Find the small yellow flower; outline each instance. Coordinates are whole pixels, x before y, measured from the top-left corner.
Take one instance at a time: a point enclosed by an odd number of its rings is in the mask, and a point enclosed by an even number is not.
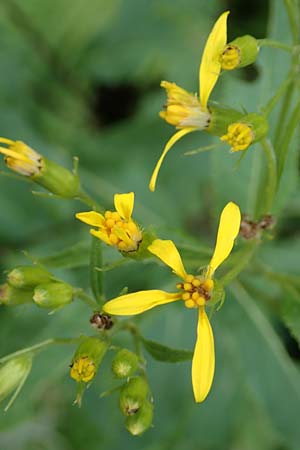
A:
[[[252,128],[249,124],[243,123],[234,123],[229,126],[226,134],[220,137],[220,140],[228,143],[231,147],[231,151],[235,152],[238,151],[245,150],[253,143],[255,136]]]
[[[213,333],[205,309],[212,295],[214,286],[213,277],[215,271],[229,255],[233,247],[235,239],[239,231],[241,217],[239,207],[231,202],[226,205],[221,214],[215,249],[210,262],[203,276],[187,274],[178,251],[171,240],[155,240],[147,249],[162,260],[183,281],[175,284],[179,292],[173,293],[157,290],[142,291],[121,296],[106,303],[103,308],[108,314],[117,315],[134,315],[142,313],[154,307],[179,300],[183,300],[187,308],[198,308],[198,317],[197,336],[192,365],[192,382],[195,401],[200,402],[204,401],[208,394],[213,380],[215,362]]]
[[[21,141],[14,141],[6,138],[0,137],[0,143],[8,145],[6,147],[0,146],[0,151],[5,157],[5,162],[8,167],[14,171],[22,175],[31,177],[39,173],[43,166],[43,161],[41,155],[27,145]]]
[[[160,113],[160,116],[169,123],[175,126],[179,131],[174,134],[166,144],[153,172],[149,185],[150,190],[154,191],[159,170],[166,155],[175,143],[185,135],[197,130],[204,130],[209,126],[210,120],[210,112],[207,106],[208,100],[213,89],[218,79],[221,69],[220,57],[227,41],[227,18],[229,11],[222,14],[216,22],[207,40],[200,65],[199,76],[199,97],[189,93],[175,84],[165,81],[160,84],[166,89],[168,98],[165,110]]]
[[[94,362],[87,356],[83,357],[81,357],[74,361],[71,366],[70,373],[71,378],[78,382],[83,382],[87,383],[93,379],[96,373],[96,368]]]
[[[138,225],[133,221],[131,217],[134,205],[134,192],[123,194],[115,194],[114,199],[114,203],[116,211],[106,211],[103,215],[94,211],[78,213],[76,214],[76,218],[87,224],[99,228],[96,230],[91,228],[90,233],[94,236],[105,242],[107,245],[114,246],[121,252],[134,252],[138,249],[143,237],[142,232]]]

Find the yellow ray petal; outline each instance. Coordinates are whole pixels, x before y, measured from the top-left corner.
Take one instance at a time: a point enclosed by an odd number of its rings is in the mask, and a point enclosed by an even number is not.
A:
[[[216,22],[208,38],[203,53],[199,73],[199,82],[200,102],[202,107],[206,108],[209,97],[218,79],[221,69],[220,56],[226,44],[227,38],[227,17],[230,11],[225,11]]]
[[[214,339],[212,329],[204,307],[199,307],[199,314],[197,330],[197,337],[192,364],[192,383],[195,400],[196,402],[200,402],[204,401],[208,394],[213,380],[215,364]]]
[[[104,242],[108,245],[113,245],[109,239],[107,233],[104,231],[91,229],[90,232],[91,234]]]
[[[149,185],[149,189],[153,192],[155,191],[155,187],[158,174],[163,161],[165,157],[168,152],[178,140],[180,140],[183,136],[196,130],[195,128],[183,128],[177,132],[170,138],[166,144],[162,153],[158,161],[152,174],[151,179]]]
[[[114,197],[114,203],[116,210],[122,218],[128,221],[131,217],[134,205],[134,194],[135,193],[131,192],[130,193],[122,194],[115,194]]]
[[[159,258],[167,265],[173,270],[173,272],[181,278],[184,279],[188,276],[185,270],[182,262],[181,257],[174,243],[170,240],[164,240],[156,239],[148,246],[148,250],[153,254]]]
[[[104,303],[103,309],[106,313],[114,315],[134,315],[142,313],[154,307],[165,304],[181,299],[181,293],[168,293],[163,291],[157,290],[148,290],[146,291],[141,291],[125,295],[119,297],[109,301],[105,305]]]
[[[101,227],[103,226],[105,221],[104,217],[100,213],[93,211],[88,211],[90,212],[86,212],[78,213],[74,216],[81,221],[89,225],[97,227]]]
[[[241,215],[239,207],[233,202],[229,202],[224,208],[221,215],[219,225],[216,244],[213,256],[209,264],[208,272],[207,276],[211,278],[215,271],[219,266],[229,255],[233,247],[235,238],[236,238],[239,232],[240,227]]]

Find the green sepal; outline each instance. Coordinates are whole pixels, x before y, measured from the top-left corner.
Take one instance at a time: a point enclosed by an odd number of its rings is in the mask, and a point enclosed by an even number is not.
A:
[[[10,285],[18,289],[23,288],[25,289],[32,288],[39,284],[49,282],[53,278],[50,272],[40,266],[18,266],[9,272],[7,276],[7,280]]]
[[[126,349],[121,349],[114,358],[112,362],[112,370],[114,374],[117,378],[123,378],[131,376],[137,370],[138,366],[138,356],[134,353]]]
[[[100,338],[96,336],[87,336],[89,337],[83,336],[81,341],[74,354],[72,361],[73,362],[78,359],[88,357],[94,364],[96,369],[98,368],[108,348],[109,342],[108,340]]]
[[[220,105],[216,103],[209,103],[209,109],[211,116],[210,122],[208,126],[205,130],[209,133],[216,136],[221,136],[227,133],[227,129],[229,125],[240,120],[243,116],[243,113],[240,112],[228,107]]]
[[[144,376],[132,377],[128,382],[124,384],[121,390],[119,400],[119,404],[121,412],[126,416],[129,416],[137,413],[147,398],[149,394],[149,386]]]
[[[226,45],[227,48],[231,46],[237,48],[239,52],[240,62],[236,68],[241,68],[249,65],[255,62],[257,58],[260,49],[258,43],[257,39],[250,35],[245,35],[235,39]]]
[[[25,355],[15,357],[0,365],[0,402],[2,401],[15,390],[15,392],[9,403],[5,409],[7,410],[14,400],[18,394],[22,387],[27,377],[30,372],[32,364],[32,353],[28,353]]]
[[[253,143],[260,141],[263,138],[267,135],[269,129],[269,125],[266,117],[263,115],[255,113],[250,113],[248,114],[243,116],[238,122],[243,123],[249,125],[252,129],[254,134],[254,138]]]
[[[34,290],[33,301],[39,306],[43,308],[50,309],[56,309],[65,306],[73,301],[73,290],[72,286],[66,283],[62,282],[51,282],[49,283],[43,283],[36,286]]]
[[[42,166],[40,171],[31,177],[32,180],[39,184],[52,193],[59,196],[66,198],[72,198],[76,197],[80,194],[81,190],[79,177],[67,169],[60,165],[48,159],[43,157],[42,160]]]
[[[136,414],[129,416],[126,420],[125,425],[127,429],[132,435],[137,436],[143,434],[146,430],[152,426],[153,414],[153,405],[150,401],[146,400],[139,409]]]
[[[18,289],[12,286],[7,283],[0,285],[0,304],[8,306],[15,306],[28,303],[33,303],[33,290]]]
[[[159,361],[165,362],[174,363],[192,360],[193,356],[193,351],[187,350],[175,349],[161,344],[154,341],[143,338],[141,341],[146,351],[155,359]]]

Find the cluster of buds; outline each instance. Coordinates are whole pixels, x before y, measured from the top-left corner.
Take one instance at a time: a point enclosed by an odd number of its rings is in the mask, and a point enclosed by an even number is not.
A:
[[[0,304],[8,306],[12,306],[24,304],[31,304],[33,303],[42,308],[54,310],[62,307],[73,301],[73,287],[67,283],[55,279],[52,274],[43,267],[35,265],[36,266],[19,266],[10,271],[7,275],[6,282],[0,286]]]

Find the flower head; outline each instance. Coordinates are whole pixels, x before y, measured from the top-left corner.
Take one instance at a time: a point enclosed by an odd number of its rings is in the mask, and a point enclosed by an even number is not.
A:
[[[193,131],[207,129],[210,122],[210,112],[207,105],[210,95],[218,79],[221,69],[220,57],[226,43],[227,37],[227,18],[229,11],[222,14],[216,22],[208,38],[203,53],[199,73],[199,96],[191,94],[174,83],[163,81],[160,85],[167,90],[167,102],[165,108],[160,114],[163,119],[180,130],[173,135],[167,143],[156,165],[151,178],[149,186],[150,190],[154,191],[159,170],[166,155],[175,143],[185,135]]]
[[[222,262],[228,257],[233,247],[234,241],[239,232],[241,216],[237,205],[231,202],[226,205],[221,214],[215,249],[206,271],[201,275],[191,275],[186,272],[179,253],[172,241],[156,239],[147,249],[173,270],[172,271],[183,281],[176,283],[177,292],[173,293],[157,290],[142,291],[121,296],[106,303],[103,308],[105,312],[114,315],[136,315],[160,305],[166,304],[179,300],[183,300],[186,307],[191,308],[198,308],[198,319],[197,336],[192,365],[192,382],[195,400],[197,402],[202,402],[208,394],[212,383],[214,372],[214,341],[211,326],[204,308],[212,297],[214,286],[213,275]]]
[[[123,194],[115,194],[114,199],[114,203],[116,211],[106,211],[103,215],[94,211],[78,213],[76,214],[76,218],[87,224],[97,228],[97,229],[91,229],[90,233],[94,236],[105,242],[107,245],[114,246],[121,252],[133,252],[137,251],[142,240],[142,232],[138,225],[133,221],[131,217],[134,205],[134,192]]]
[[[22,141],[15,141],[8,139],[0,137],[0,143],[8,146],[6,147],[0,146],[0,153],[5,155],[5,162],[8,167],[14,171],[22,175],[31,177],[32,176],[39,173],[41,171],[43,164],[42,156],[35,151]]]

